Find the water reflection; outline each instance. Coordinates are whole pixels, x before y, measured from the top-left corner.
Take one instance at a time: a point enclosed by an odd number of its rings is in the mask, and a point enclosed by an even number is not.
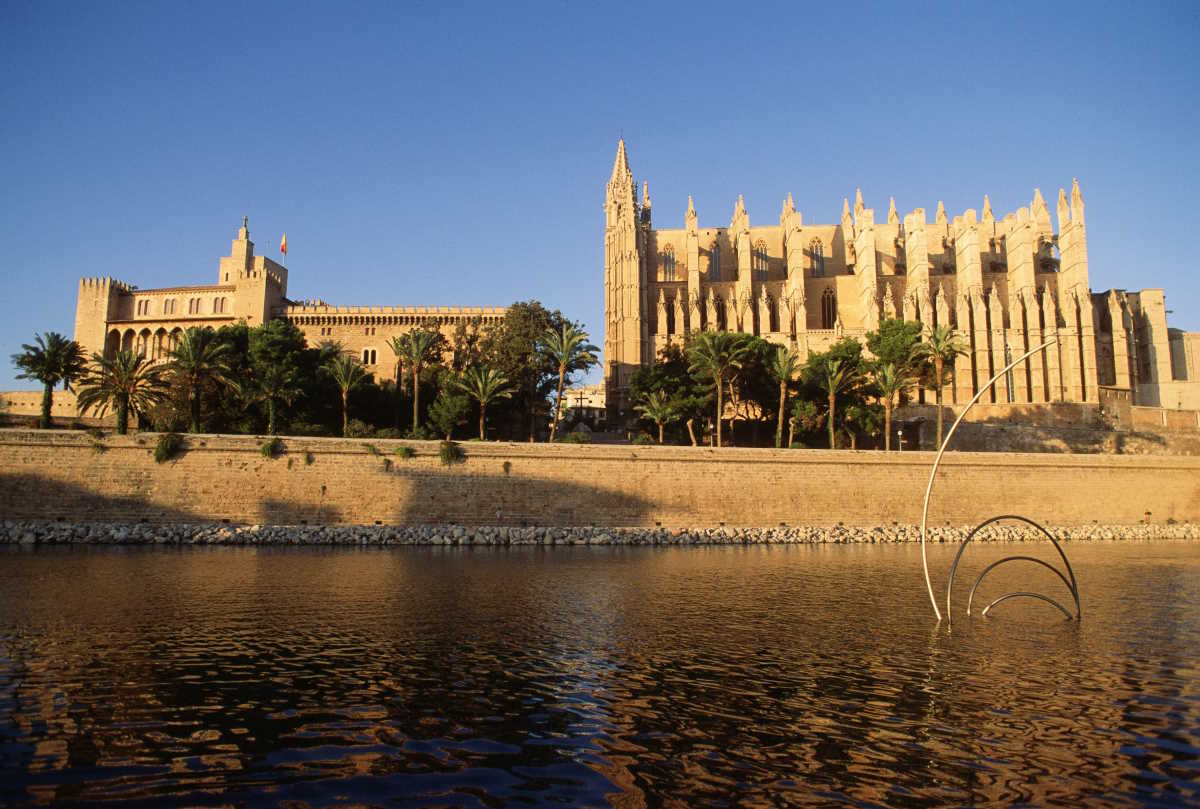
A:
[[[1057,803],[1200,805],[1200,545],[1187,543],[1081,545],[1069,548],[1084,600],[1084,621],[1076,625],[1038,602],[1003,604],[991,618],[956,621],[953,636],[934,628],[920,577],[919,550],[908,545],[659,549],[579,548],[342,550],[168,549],[54,549],[4,552],[0,572],[0,802],[115,801],[149,805],[412,805],[497,806],[545,802],[627,806]],[[996,593],[1033,584],[1030,570],[995,570],[985,586]],[[979,547],[959,574],[971,576],[1012,548]],[[935,548],[932,563],[944,574],[954,549]]]

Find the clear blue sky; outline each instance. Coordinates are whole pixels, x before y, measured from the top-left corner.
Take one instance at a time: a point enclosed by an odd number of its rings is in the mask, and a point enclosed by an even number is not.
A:
[[[584,323],[603,342],[603,195],[619,132],[624,132],[636,178],[649,180],[656,225],[679,228],[690,192],[704,227],[726,225],[741,192],[753,222],[773,223],[788,190],[810,222],[838,222],[842,199],[859,187],[881,218],[892,194],[902,212],[944,200],[951,217],[989,197],[998,216],[1027,203],[1039,186],[1052,207],[1056,190],[1078,176],[1086,200],[1092,289],[1164,287],[1172,326],[1200,330],[1200,284],[1194,242],[1200,205],[1200,56],[1200,5],[964,4],[686,5],[687,13],[648,4],[221,4],[0,2],[0,260],[6,292],[0,299],[0,389],[16,385],[8,356],[42,330],[72,331],[78,277],[107,274],[144,287],[215,281],[217,264],[246,214],[259,252],[276,257],[281,232],[289,234],[290,295],[346,304],[499,305],[534,297]]]

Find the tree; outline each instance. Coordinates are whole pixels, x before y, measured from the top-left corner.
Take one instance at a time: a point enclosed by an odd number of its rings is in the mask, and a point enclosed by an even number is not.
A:
[[[355,356],[347,354],[342,354],[329,359],[322,367],[323,372],[332,380],[340,391],[342,418],[342,436],[346,437],[348,425],[348,401],[350,392],[362,384],[367,376],[366,370]]]
[[[917,351],[921,341],[922,325],[915,321],[906,321],[895,318],[889,318],[880,322],[878,330],[865,333],[866,347],[880,364],[891,363],[900,369],[912,366],[917,355]]]
[[[711,397],[706,387],[689,372],[687,358],[684,348],[676,342],[662,347],[654,364],[640,368],[630,379],[630,398],[636,402],[642,401],[650,393],[661,390],[676,404],[677,420],[683,420],[687,428],[685,437],[684,431],[677,428],[672,440],[683,441],[686,437],[694,447],[697,443],[692,426],[696,420],[704,418],[711,403]],[[668,423],[667,432],[672,432]]]
[[[932,330],[926,341],[919,345],[919,353],[925,361],[930,376],[929,381],[935,391],[937,415],[937,448],[941,448],[943,427],[942,400],[942,388],[947,382],[948,373],[952,368],[956,358],[967,353],[967,346],[957,338],[955,331],[947,325],[939,325]]]
[[[892,412],[896,396],[902,391],[916,382],[918,376],[907,367],[897,365],[894,361],[876,363],[873,370],[874,380],[879,392],[884,411],[884,435],[885,451],[890,451],[890,436]]]
[[[454,386],[480,404],[479,427],[479,440],[485,440],[486,418],[486,409],[488,404],[494,401],[510,398],[513,392],[506,377],[496,369],[480,366],[467,369],[459,378],[453,381]]]
[[[413,421],[412,432],[415,436],[419,430],[419,381],[421,371],[424,365],[440,354],[440,350],[445,343],[441,333],[433,329],[416,329],[405,334],[400,340],[401,354],[409,366],[412,376],[413,404]]]
[[[776,448],[781,447],[783,426],[785,418],[788,385],[795,376],[800,367],[798,354],[787,346],[778,346],[768,369],[772,376],[779,384],[779,399],[778,422],[775,441]],[[789,447],[791,442],[789,437]]]
[[[513,403],[512,422],[527,417],[527,434],[530,441],[534,440],[541,414],[547,411],[547,397],[554,388],[558,367],[541,346],[542,337],[549,331],[559,331],[566,320],[560,312],[548,310],[535,300],[510,304],[503,320],[488,327],[480,352],[483,359],[482,364],[494,369],[508,380],[513,388]]]
[[[663,391],[654,391],[645,395],[641,403],[635,406],[635,410],[642,413],[648,419],[656,423],[658,430],[658,444],[664,444],[664,425],[677,417],[677,403]]]
[[[724,402],[723,393],[726,381],[732,373],[741,367],[748,349],[744,334],[714,331],[698,332],[695,339],[688,346],[689,371],[698,378],[711,380],[716,390],[716,446],[721,447],[721,426]]]
[[[862,380],[861,372],[858,367],[848,364],[841,358],[833,360],[825,365],[823,375],[819,378],[818,383],[827,397],[828,407],[828,432],[830,449],[835,449],[835,427],[836,397],[851,388],[860,384]]]
[[[399,431],[401,418],[402,393],[404,374],[404,364],[406,352],[406,335],[397,335],[390,338],[387,343],[396,357],[395,386],[395,393],[396,397],[394,427]]]
[[[41,413],[38,424],[39,428],[45,429],[50,428],[53,392],[54,386],[61,382],[66,386],[85,372],[86,360],[83,350],[74,340],[69,340],[57,332],[48,332],[43,335],[35,335],[35,344],[23,344],[21,353],[12,355],[13,364],[22,372],[16,378],[37,380],[43,384],[43,393],[41,405]]]
[[[557,367],[558,377],[556,397],[549,442],[554,442],[557,427],[560,417],[562,397],[567,374],[574,371],[584,371],[599,362],[595,352],[599,349],[588,342],[589,335],[571,323],[565,322],[557,329],[550,329],[543,336],[544,350]]]
[[[119,351],[109,360],[96,353],[93,358],[93,367],[81,378],[77,401],[80,412],[94,410],[98,418],[103,418],[110,406],[115,409],[117,418],[117,433],[127,434],[129,417],[146,413],[166,395],[163,378],[164,368],[150,365],[144,356],[127,351]]]
[[[175,348],[169,352],[170,360],[167,367],[175,385],[186,394],[190,417],[189,432],[196,433],[200,431],[201,397],[210,388],[224,389],[231,385],[231,362],[233,355],[231,344],[217,340],[217,333],[210,328],[191,327],[185,331]]]
[[[267,430],[273,436],[277,430],[277,411],[280,405],[290,405],[303,394],[302,370],[307,349],[304,335],[293,323],[280,319],[269,321],[250,331],[248,336],[249,382],[241,387],[243,397],[249,401],[265,403],[267,410]]]
[[[454,378],[452,377],[443,382],[443,387],[429,409],[428,417],[438,431],[445,436],[445,440],[450,441],[454,430],[457,426],[466,423],[466,417],[470,407],[470,400],[468,396],[460,392],[456,393],[453,384]]]

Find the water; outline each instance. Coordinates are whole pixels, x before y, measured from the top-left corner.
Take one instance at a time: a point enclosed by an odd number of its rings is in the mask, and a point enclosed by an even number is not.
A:
[[[604,806],[937,805],[982,804],[1200,806],[1200,542],[1070,545],[1083,599],[1084,619],[1078,626],[1038,601],[1006,602],[987,619],[956,620],[953,635],[934,627],[915,546],[338,550],[57,548],[0,551],[0,804],[115,802],[149,806],[525,806],[548,803]],[[1067,599],[1051,573],[1014,564],[997,569],[982,598],[1027,584]],[[1017,549],[1051,558],[1048,544],[970,550],[960,598],[984,563]],[[931,558],[943,581],[953,549],[938,547]]]

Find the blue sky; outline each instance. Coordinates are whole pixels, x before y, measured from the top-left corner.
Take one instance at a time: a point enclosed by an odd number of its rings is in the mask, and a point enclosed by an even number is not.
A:
[[[1192,240],[1200,201],[1198,134],[1200,4],[1136,5],[893,4],[757,5],[347,3],[219,4],[0,2],[0,263],[7,293],[0,297],[0,387],[20,387],[6,358],[41,330],[72,332],[78,277],[108,275],[147,287],[215,281],[217,264],[246,214],[259,252],[276,257],[280,234],[289,233],[290,295],[346,304],[497,305],[534,297],[586,324],[598,345],[603,340],[603,195],[620,131],[625,134],[636,179],[649,181],[656,225],[681,227],[688,193],[694,196],[702,227],[727,225],[740,192],[754,223],[773,223],[788,190],[809,222],[838,222],[843,198],[859,187],[881,217],[892,194],[902,212],[944,201],[951,217],[989,196],[998,216],[1028,203],[1038,186],[1048,200],[1078,176],[1086,200],[1092,289],[1164,287],[1172,326],[1200,330],[1200,283]]]

